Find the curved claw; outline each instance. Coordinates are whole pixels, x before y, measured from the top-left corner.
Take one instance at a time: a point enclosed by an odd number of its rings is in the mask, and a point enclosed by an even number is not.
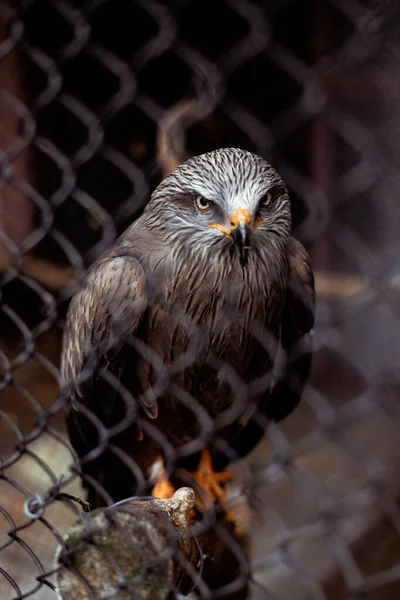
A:
[[[209,497],[212,502],[217,501],[221,506],[226,499],[226,493],[221,484],[224,484],[230,481],[234,478],[234,473],[230,471],[215,472],[213,468],[211,456],[208,449],[204,449],[201,454],[201,456],[197,471],[190,474],[204,493]],[[229,510],[226,514],[226,518],[231,518],[231,514]]]

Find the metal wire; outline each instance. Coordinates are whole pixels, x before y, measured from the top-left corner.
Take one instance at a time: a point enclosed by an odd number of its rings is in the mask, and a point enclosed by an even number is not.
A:
[[[400,322],[398,304],[400,212],[398,202],[399,129],[400,13],[397,0],[287,0],[283,1],[227,0],[205,3],[188,0],[90,0],[1,0],[0,5],[0,373],[0,597],[55,599],[56,549],[61,546],[68,561],[63,535],[81,514],[70,498],[83,497],[79,460],[69,443],[64,421],[68,392],[58,395],[60,339],[67,307],[87,268],[142,211],[152,190],[165,174],[186,158],[218,147],[239,146],[268,158],[290,187],[295,234],[308,248],[315,270],[318,296],[312,373],[299,407],[281,424],[268,423],[261,413],[255,418],[266,434],[252,455],[237,465],[236,487],[230,488],[230,508],[252,512],[252,523],[241,536],[228,531],[216,509],[207,510],[192,529],[201,561],[194,565],[177,558],[186,568],[198,598],[393,599],[400,596],[400,539],[398,461]],[[209,446],[216,449],[231,462],[238,458],[219,433],[237,418],[244,403],[269,386],[269,378],[247,386],[231,366],[210,355],[209,366],[231,382],[233,405],[215,420],[173,378],[200,357],[198,326],[175,306],[164,308],[188,333],[187,350],[167,366],[139,340],[132,342],[136,351],[146,357],[158,377],[152,393],[159,398],[168,388],[199,424],[200,435],[176,450],[154,422],[140,421],[144,433],[162,448],[167,472],[175,475],[178,462]],[[138,419],[137,401],[113,373],[106,373],[103,380],[118,392],[126,410],[124,418],[108,429],[87,407],[81,409],[98,433],[98,444],[82,462],[99,461],[106,450],[123,463],[137,484],[131,495],[148,494],[149,476],[114,440]],[[203,554],[201,538],[210,536],[230,552],[221,560],[221,581],[207,580],[207,551]],[[134,578],[126,578],[112,556],[106,553],[119,577],[119,587],[106,597],[137,597]],[[114,502],[100,482],[86,474],[82,478],[94,486],[107,505]],[[89,359],[77,384],[91,376],[94,366]],[[90,599],[95,596],[79,573],[75,573]],[[178,471],[182,483],[195,486],[195,482]],[[157,282],[149,282],[153,297],[157,296]],[[171,536],[171,556],[177,552]],[[183,597],[177,588],[170,597]]]

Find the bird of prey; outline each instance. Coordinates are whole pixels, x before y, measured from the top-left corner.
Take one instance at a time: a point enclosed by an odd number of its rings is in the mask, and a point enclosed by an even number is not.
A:
[[[69,395],[67,423],[72,445],[78,455],[83,479],[89,491],[88,500],[94,507],[129,497],[140,491],[161,455],[164,464],[152,494],[162,498],[174,493],[166,475],[176,467],[174,460],[188,469],[191,459],[194,479],[212,500],[224,501],[223,485],[232,475],[222,470],[230,459],[247,455],[264,433],[259,418],[278,421],[289,415],[298,403],[310,371],[315,300],[313,275],[308,255],[302,245],[291,236],[291,209],[286,185],[271,165],[257,155],[237,148],[224,148],[191,158],[171,172],[154,191],[142,215],[129,226],[112,247],[90,266],[81,289],[70,302],[64,335],[61,368],[62,382]]]

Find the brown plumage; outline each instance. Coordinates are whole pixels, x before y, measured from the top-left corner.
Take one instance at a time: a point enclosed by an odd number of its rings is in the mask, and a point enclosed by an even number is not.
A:
[[[308,257],[302,245],[290,236],[291,223],[289,199],[285,185],[274,169],[259,157],[238,149],[222,149],[187,161],[167,177],[154,192],[143,215],[131,225],[110,249],[93,264],[79,293],[72,299],[68,313],[62,354],[62,378],[72,397],[67,421],[72,444],[81,459],[82,471],[90,492],[89,501],[96,505],[144,491],[149,469],[161,452],[168,471],[173,471],[175,459],[185,461],[218,435],[230,445],[232,457],[245,455],[261,437],[263,427],[257,422],[256,406],[266,417],[278,420],[290,413],[298,402],[308,376],[311,357],[310,333],[314,319],[314,281]],[[215,464],[222,468],[229,458],[213,449],[212,454]],[[278,362],[284,364],[278,373]]]

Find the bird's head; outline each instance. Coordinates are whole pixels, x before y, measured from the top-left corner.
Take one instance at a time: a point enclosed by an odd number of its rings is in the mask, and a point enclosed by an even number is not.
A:
[[[287,189],[282,179],[269,163],[258,156],[243,150],[232,148],[225,148],[191,158],[177,168],[163,180],[153,194],[146,211],[150,215],[156,215],[171,244],[177,243],[186,250],[192,250],[200,256],[221,247],[234,249],[244,266],[253,250],[283,252],[291,229],[291,212]]]

